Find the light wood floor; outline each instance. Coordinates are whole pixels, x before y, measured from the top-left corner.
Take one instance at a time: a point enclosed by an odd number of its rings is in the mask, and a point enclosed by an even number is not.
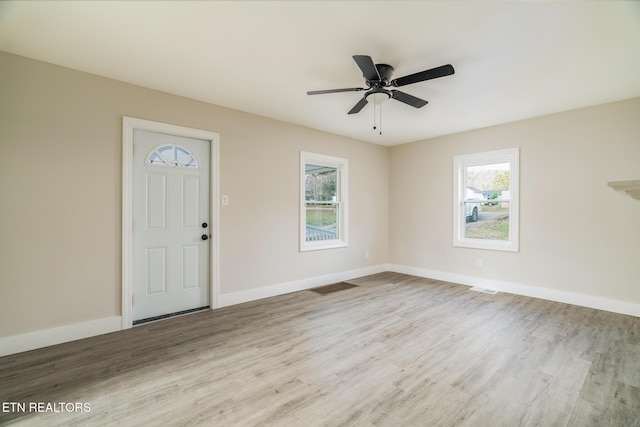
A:
[[[361,286],[327,295],[304,291],[231,307],[174,318],[107,335],[0,358],[0,402],[90,402],[89,413],[0,413],[0,423],[32,425],[91,425],[340,426],[640,426],[640,318],[506,294],[490,295],[469,291],[467,287],[394,273],[384,273],[351,281]]]

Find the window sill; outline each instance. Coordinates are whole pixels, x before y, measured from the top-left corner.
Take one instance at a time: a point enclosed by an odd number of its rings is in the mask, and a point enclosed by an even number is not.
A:
[[[478,249],[512,252],[519,252],[518,244],[513,242],[507,241],[509,242],[496,241],[473,239],[464,239],[462,240],[458,240],[453,243],[453,247],[458,247]]]
[[[347,242],[341,241],[330,241],[328,242],[322,242],[322,244],[305,244],[300,247],[300,252],[304,252],[329,249],[343,248],[348,247]]]

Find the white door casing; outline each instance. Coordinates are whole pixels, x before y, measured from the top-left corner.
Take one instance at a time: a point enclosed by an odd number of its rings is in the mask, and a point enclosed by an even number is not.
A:
[[[213,309],[219,305],[219,134],[211,132],[125,117],[123,121],[123,260],[122,293],[122,329],[130,328],[136,320],[208,305]],[[153,149],[163,145],[182,147],[193,153],[198,160],[198,167],[175,167],[145,163]],[[204,234],[212,237],[204,242],[200,236]],[[208,227],[201,227],[204,221]],[[210,164],[210,172],[205,170]],[[135,310],[133,297],[135,292]]]

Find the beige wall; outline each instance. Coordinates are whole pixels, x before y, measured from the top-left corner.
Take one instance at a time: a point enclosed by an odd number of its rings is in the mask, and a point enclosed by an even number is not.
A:
[[[221,210],[221,293],[226,294],[388,263],[435,271],[503,281],[640,303],[640,271],[637,266],[640,253],[640,203],[609,189],[606,182],[640,178],[640,98],[389,148],[344,138],[11,55],[0,53],[0,242],[0,337],[120,315],[121,235],[122,115],[220,132],[221,138],[221,192],[230,196],[230,204]],[[516,146],[521,148],[521,188],[520,253],[509,253],[452,247],[452,156]],[[346,249],[300,253],[298,249],[298,181],[300,149],[349,158],[350,244]],[[484,259],[484,269],[475,268],[477,257]]]
[[[221,290],[223,294],[387,263],[388,255],[388,148],[332,135],[31,60],[0,52],[0,198],[2,205],[0,212],[0,337],[120,315],[121,254],[122,115],[219,132],[221,136],[221,193],[229,195],[230,203],[221,210]],[[350,246],[344,249],[303,253],[298,252],[299,150],[309,151],[349,158],[350,223]],[[372,256],[363,258],[367,248]]]
[[[640,98],[628,100],[394,147],[390,151],[390,263],[423,269],[591,295],[636,303],[640,303],[640,203],[607,187],[609,181],[640,179]],[[520,253],[514,253],[452,247],[452,156],[520,146]],[[483,258],[484,268],[476,268],[477,258]]]

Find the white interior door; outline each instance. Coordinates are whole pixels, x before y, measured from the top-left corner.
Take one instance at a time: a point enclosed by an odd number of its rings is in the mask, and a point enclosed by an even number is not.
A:
[[[209,306],[209,284],[210,204],[209,196],[210,146],[208,141],[181,137],[134,129],[133,148],[133,219],[132,257],[133,289],[133,322],[141,320],[202,307]]]

